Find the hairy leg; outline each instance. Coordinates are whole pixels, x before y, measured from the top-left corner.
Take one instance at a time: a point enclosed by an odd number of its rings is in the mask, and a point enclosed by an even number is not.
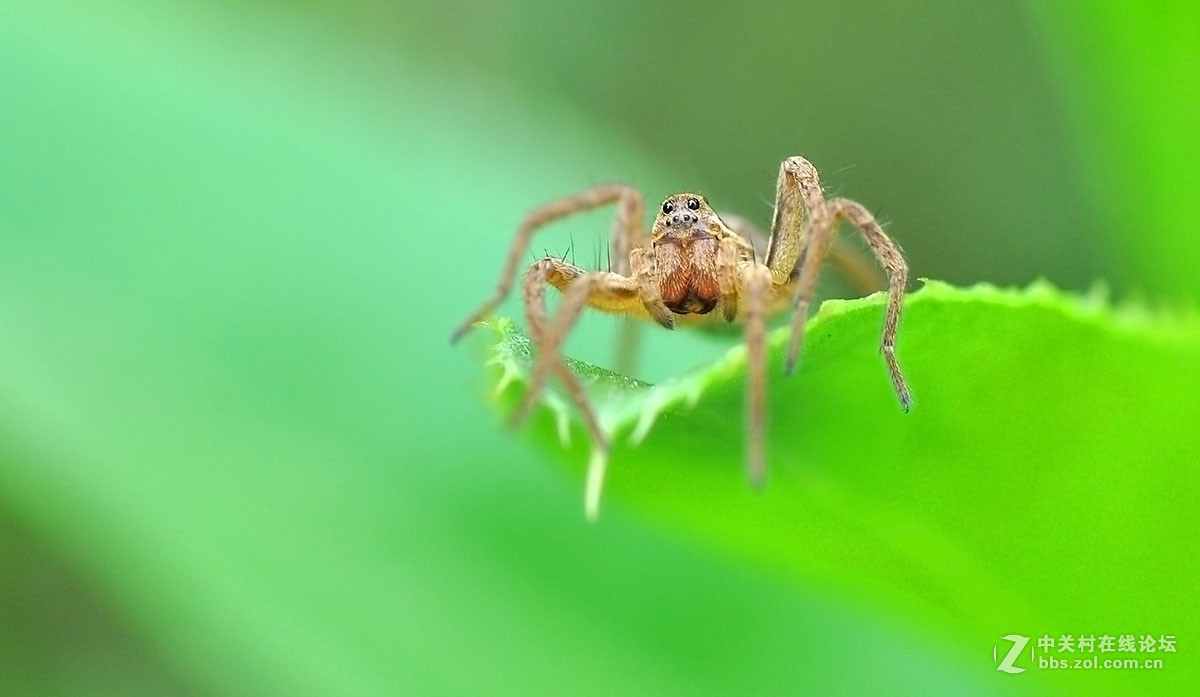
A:
[[[911,405],[911,397],[895,355],[895,340],[907,281],[908,267],[899,249],[865,207],[854,201],[838,198],[828,202],[834,220],[845,220],[857,228],[888,274],[889,284],[889,294],[881,345],[895,391],[904,409],[908,411]]]
[[[889,301],[885,321],[882,347],[896,393],[905,411],[911,407],[911,398],[894,354],[894,343],[907,276],[907,266],[900,252],[871,214],[861,204],[845,199],[837,199],[827,203],[822,195],[817,169],[803,157],[789,157],[781,166],[777,206],[784,206],[787,210],[776,209],[770,246],[774,255],[777,249],[792,254],[797,238],[800,244],[799,271],[794,298],[792,329],[786,359],[786,372],[793,372],[798,360],[810,304],[820,268],[828,253],[839,221],[846,220],[858,229],[888,274]],[[795,220],[803,220],[806,212],[808,217],[807,229],[798,230]],[[780,269],[772,266],[773,281],[778,278]]]
[[[614,371],[620,374],[634,377],[638,366],[644,324],[632,318],[623,317],[615,319],[618,325],[616,342],[614,352]]]
[[[832,238],[832,221],[825,202],[816,168],[803,157],[793,156],[782,162],[778,184],[780,190],[777,196],[776,220],[803,220],[807,213],[808,227],[772,225],[771,249],[786,249],[790,255],[794,253],[800,268],[794,300],[791,335],[784,370],[790,374],[794,369],[803,337],[804,328],[819,266],[825,257]],[[780,270],[772,266],[773,279],[778,278]]]
[[[598,296],[605,296],[618,288],[624,290],[628,285],[629,279],[605,272],[587,272],[578,278],[565,289],[563,300],[551,320],[542,324],[543,329],[534,341],[537,351],[532,372],[527,402],[533,402],[544,387],[550,371],[571,373],[561,358],[561,350],[567,336],[586,306]],[[581,393],[578,402],[581,410],[592,411]],[[595,421],[594,414],[588,414],[589,421]]]
[[[634,195],[622,197],[618,203],[618,208],[611,235],[611,270],[615,273],[628,276],[634,273],[630,263],[630,253],[646,245],[646,236],[643,228],[644,216],[643,198],[635,190]],[[643,324],[634,318],[622,318],[617,320],[619,324],[614,355],[614,367],[617,372],[631,376],[636,370],[639,357]]]
[[[777,181],[776,203],[771,228],[766,264],[770,268],[774,285],[781,285],[787,281],[804,253],[811,247],[813,231],[825,227],[827,215],[823,205],[824,201],[817,172],[814,166],[801,156],[788,157],[781,165]]]
[[[618,199],[616,212],[610,237],[611,250],[610,257],[611,271],[620,275],[627,276],[631,274],[630,255],[633,250],[646,247],[648,239],[644,226],[644,205],[642,195],[635,189],[623,186],[624,190]]]
[[[751,482],[758,486],[765,480],[766,396],[765,342],[767,327],[767,305],[772,279],[771,269],[755,262],[745,269],[745,302],[744,309],[747,352],[747,390],[746,394],[747,450],[748,475]]]
[[[607,441],[581,384],[557,354],[557,346],[561,345],[561,336],[556,341],[552,337],[557,325],[547,321],[545,294],[551,275],[562,272],[558,269],[559,260],[551,258],[542,258],[529,267],[523,281],[523,290],[527,324],[532,342],[537,350],[534,360],[534,367],[525,397],[510,418],[513,425],[519,425],[528,415],[545,384],[547,371],[552,371],[563,383],[571,399],[579,409],[596,446],[603,451],[607,451]],[[577,277],[576,281],[588,278],[589,273]],[[577,283],[573,281],[569,288],[575,288]],[[567,306],[565,301],[558,314]],[[585,281],[580,287],[587,286]]]
[[[615,201],[620,203],[614,225],[613,244],[614,251],[621,250],[616,256],[617,272],[623,274],[628,272],[627,265],[628,251],[641,245],[644,237],[641,218],[643,207],[641,194],[631,187],[617,184],[608,184],[594,187],[579,193],[556,200],[531,211],[521,222],[507,256],[493,295],[487,300],[454,330],[450,341],[456,341],[469,331],[475,323],[485,318],[510,292],[522,256],[536,230],[542,226],[571,214],[592,209]]]
[[[536,354],[527,392],[522,403],[513,414],[512,421],[517,425],[527,417],[552,372],[561,380],[571,399],[583,415],[594,444],[588,467],[585,491],[585,513],[589,519],[597,518],[607,465],[609,444],[582,385],[562,359],[560,352],[564,340],[585,306],[598,296],[625,296],[633,287],[633,280],[612,273],[590,272],[575,276],[565,289],[563,302],[551,320],[546,320],[545,289],[551,278],[560,273],[561,260],[546,258],[534,263],[526,274],[523,284],[527,319]]]
[[[864,295],[886,288],[887,280],[874,264],[872,259],[859,249],[835,237],[829,248],[828,259],[857,294]],[[736,233],[751,243],[755,251],[755,258],[765,258],[770,239],[767,235],[748,219],[735,214],[720,213],[722,220]]]
[[[793,371],[799,358],[809,305],[822,261],[822,256],[836,230],[838,223],[845,219],[857,228],[887,272],[889,297],[881,346],[897,396],[906,412],[911,407],[911,397],[894,354],[894,345],[907,278],[907,265],[901,253],[867,209],[859,203],[845,199],[836,199],[824,205],[827,215],[825,228],[813,228],[810,248],[806,250],[796,291],[792,330],[789,343],[786,368],[789,373]]]

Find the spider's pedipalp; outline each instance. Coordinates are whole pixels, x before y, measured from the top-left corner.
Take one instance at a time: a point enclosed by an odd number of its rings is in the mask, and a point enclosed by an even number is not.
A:
[[[717,253],[717,270],[720,294],[720,303],[724,319],[728,322],[734,322],[738,310],[740,281],[739,277],[739,263],[742,253],[742,248],[731,236],[720,240]]]
[[[634,249],[630,255],[630,264],[641,301],[646,310],[655,321],[666,329],[674,329],[674,315],[663,302],[660,294],[658,282],[651,262],[644,249]]]

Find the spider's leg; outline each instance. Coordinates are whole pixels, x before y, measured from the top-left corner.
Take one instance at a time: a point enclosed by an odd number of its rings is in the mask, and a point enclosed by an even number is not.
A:
[[[634,276],[634,271],[631,262],[631,253],[644,247],[647,239],[644,227],[644,209],[642,196],[635,191],[631,194],[624,196],[619,200],[616,218],[612,228],[608,270],[621,275]],[[636,370],[641,344],[642,324],[633,318],[622,318],[617,320],[619,324],[615,348],[614,369],[621,374],[630,375]]]
[[[881,350],[884,355],[895,391],[904,409],[908,411],[911,405],[911,397],[895,355],[895,341],[907,279],[908,268],[901,252],[868,210],[857,202],[840,198],[829,201],[828,206],[835,221],[844,219],[858,229],[888,274],[888,301],[881,344]]]
[[[746,416],[748,433],[747,448],[747,460],[748,474],[751,482],[757,485],[762,483],[765,477],[766,395],[765,339],[767,328],[768,301],[772,277],[769,267],[754,262],[745,271],[745,303],[744,308],[747,355],[747,373]]]
[[[804,215],[795,211],[795,206],[801,201],[809,217],[809,228],[802,236],[802,253],[795,293],[791,335],[786,358],[786,369],[790,374],[796,366],[802,344],[809,306],[821,266],[827,255],[838,222],[844,219],[856,226],[887,272],[889,279],[889,303],[886,317],[882,350],[885,354],[894,387],[903,407],[907,410],[911,404],[910,396],[894,355],[894,342],[907,275],[907,267],[899,250],[887,236],[872,215],[860,204],[842,198],[829,203],[824,200],[815,168],[801,156],[786,159],[781,169],[779,205],[790,206],[788,210],[776,209],[776,223]],[[774,234],[771,241],[773,248],[781,249],[779,240]],[[783,225],[779,234],[788,234],[790,227]]]
[[[848,283],[853,291],[860,295],[869,294],[887,287],[886,279],[873,262],[872,258],[856,247],[847,243],[843,240],[835,237],[829,247],[828,260]],[[722,212],[720,217],[734,232],[751,243],[757,258],[765,258],[770,238],[749,220],[741,216]]]
[[[621,246],[626,252],[617,258],[619,265],[627,257],[627,251],[640,245],[641,235],[642,196],[638,191],[628,186],[617,184],[608,184],[598,186],[544,205],[528,213],[520,224],[510,248],[493,295],[456,328],[451,337],[452,342],[456,341],[469,331],[475,323],[485,318],[509,293],[515,278],[520,260],[534,232],[540,227],[574,213],[585,211],[616,201],[620,202],[615,229],[614,247]]]
[[[607,450],[607,441],[581,384],[562,359],[561,349],[566,337],[587,305],[602,311],[625,315],[638,314],[641,310],[636,284],[632,279],[610,272],[588,272],[549,256],[535,262],[528,270],[523,284],[527,319],[532,341],[537,351],[525,400],[513,415],[513,424],[519,424],[527,415],[545,386],[551,371],[560,378],[572,400],[580,410],[597,447]],[[563,300],[552,318],[548,320],[545,302],[545,287],[552,284],[563,293]]]
[[[642,337],[643,325],[635,320],[625,317],[615,319],[617,326],[613,363],[614,372],[633,377],[637,368],[639,361]]]
[[[607,451],[606,439],[582,386],[562,361],[558,353],[566,333],[586,302],[594,278],[605,274],[583,272],[575,267],[552,257],[537,260],[527,271],[523,283],[526,317],[531,340],[537,350],[526,395],[510,418],[512,425],[517,426],[525,420],[546,384],[548,372],[554,372],[562,381],[570,397],[579,409],[597,447]],[[560,278],[567,275],[565,299],[552,320],[548,322],[545,298],[546,287],[556,275]],[[562,319],[570,319],[563,327]]]
[[[824,200],[817,172],[814,166],[801,156],[788,157],[781,165],[777,181],[776,200],[765,264],[770,268],[774,285],[782,285],[788,281],[798,262],[802,263],[807,251],[817,242],[814,238],[823,229],[828,227],[828,214],[824,207]]]
[[[647,254],[644,248],[636,247],[630,251],[626,265],[637,286],[642,303],[651,318],[666,329],[674,329],[674,316],[661,300],[653,266],[652,255]],[[614,368],[619,374],[632,375],[636,368],[644,324],[631,317],[619,319]]]
[[[778,180],[777,200],[767,261],[776,286],[787,280],[798,262],[799,271],[793,303],[792,330],[786,358],[785,371],[791,373],[795,368],[803,338],[808,311],[820,266],[825,257],[832,238],[833,222],[822,193],[818,174],[814,166],[803,157],[793,156],[782,162]]]
[[[570,398],[581,412],[595,446],[589,464],[585,494],[585,513],[593,520],[598,513],[609,448],[608,442],[582,385],[563,361],[560,352],[564,339],[585,307],[590,303],[603,309],[616,310],[636,301],[636,286],[633,280],[617,274],[604,272],[583,272],[551,257],[535,263],[525,275],[524,285],[527,319],[537,352],[527,392],[522,403],[513,414],[513,424],[519,424],[529,413],[552,372],[561,380]],[[549,282],[564,290],[563,301],[551,321],[546,321],[545,288]]]
[[[630,276],[632,272],[630,257],[632,251],[646,247],[647,237],[644,228],[644,209],[643,198],[637,190],[626,187],[618,199],[617,212],[613,225],[611,236],[611,247],[608,271],[624,276]]]

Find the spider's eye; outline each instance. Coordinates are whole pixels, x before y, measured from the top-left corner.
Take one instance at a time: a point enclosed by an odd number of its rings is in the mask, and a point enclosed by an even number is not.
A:
[[[694,198],[690,198],[687,202],[688,208],[692,210],[698,210],[700,207],[700,203],[698,199]]]
[[[674,209],[674,204],[670,201],[665,201],[662,206],[662,210],[664,214],[670,214]]]

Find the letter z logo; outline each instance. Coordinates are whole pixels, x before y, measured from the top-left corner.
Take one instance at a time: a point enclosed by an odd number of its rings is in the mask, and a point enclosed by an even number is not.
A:
[[[1012,674],[1016,674],[1025,671],[1025,668],[1015,667],[1014,663],[1030,640],[1030,637],[1023,636],[1014,634],[1010,634],[1000,638],[1012,642],[1012,646],[997,667],[997,670]],[[993,658],[996,662],[998,654],[997,647],[993,646]]]

